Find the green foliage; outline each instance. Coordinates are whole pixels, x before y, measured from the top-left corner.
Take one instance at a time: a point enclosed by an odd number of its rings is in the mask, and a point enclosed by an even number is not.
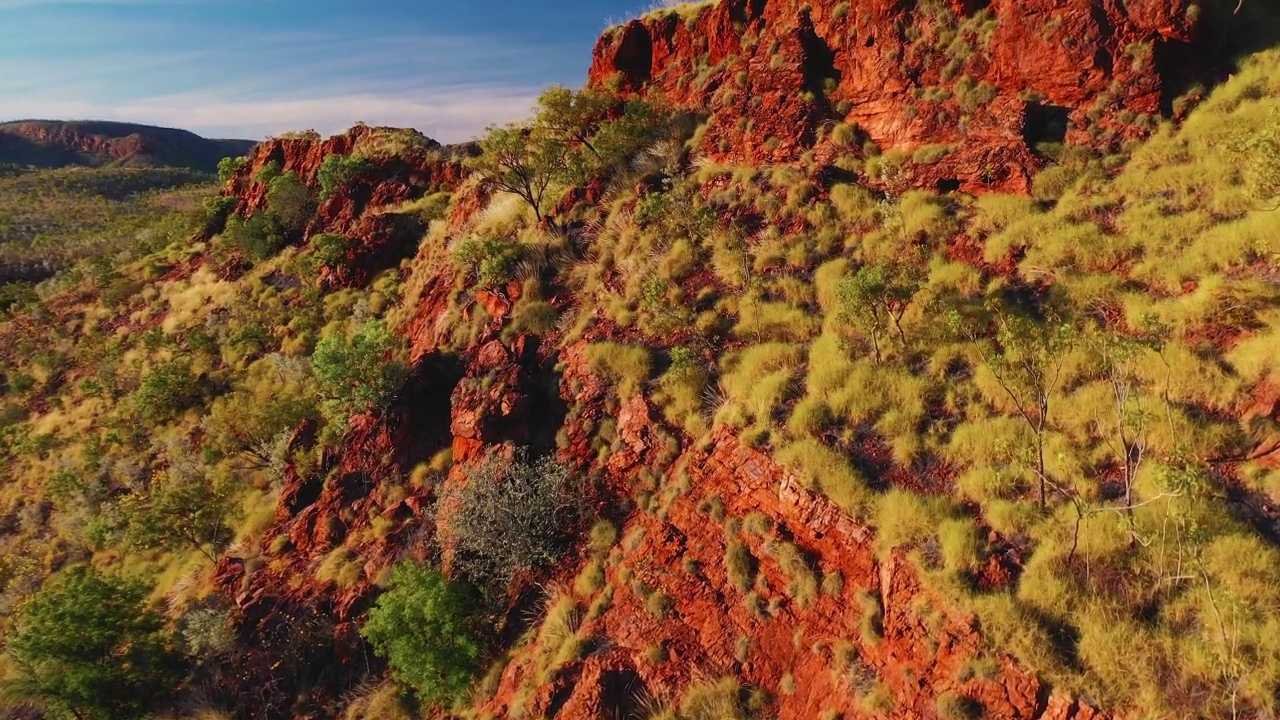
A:
[[[312,252],[312,256],[320,266],[337,267],[345,261],[346,255],[351,246],[350,239],[342,235],[323,233],[312,237],[309,242],[309,246]]]
[[[409,562],[400,562],[393,569],[388,590],[377,599],[361,632],[379,654],[387,659],[396,680],[413,689],[422,702],[446,707],[463,698],[472,680],[478,673],[483,655],[481,624],[475,599],[465,586],[450,581],[437,571]]]
[[[346,416],[385,408],[392,401],[408,375],[408,368],[394,357],[401,344],[398,338],[390,334],[382,322],[369,320],[351,337],[338,333],[326,335],[318,342],[312,357],[312,367],[321,395]]]
[[[505,239],[490,235],[482,238],[471,237],[464,240],[455,247],[453,253],[454,261],[473,275],[481,287],[494,287],[504,285],[516,279],[516,274],[527,254],[523,245],[517,241]]]
[[[14,657],[17,676],[4,688],[16,696],[41,702],[55,714],[85,720],[120,720],[143,717],[157,702],[170,699],[183,673],[183,663],[170,648],[162,617],[144,607],[148,589],[140,584],[82,566],[54,577],[20,608],[7,646]]]
[[[317,180],[319,187],[319,197],[322,201],[345,189],[351,182],[371,165],[366,158],[356,155],[346,155],[330,154],[325,157],[317,174]]]
[[[248,161],[246,157],[226,157],[219,161],[217,167],[217,174],[219,183],[225,185],[231,181],[246,165]]]
[[[550,190],[559,185],[572,185],[621,166],[662,133],[670,121],[667,114],[648,103],[637,99],[624,102],[603,91],[589,88],[578,92],[557,85],[542,94],[533,120],[529,124],[492,127],[480,142],[481,154],[467,161],[471,168],[500,190],[517,195],[530,207],[539,223],[546,219]],[[622,112],[609,114],[619,104]]]
[[[265,177],[269,178],[266,208],[247,219],[233,217],[228,220],[224,233],[241,251],[247,258],[255,262],[261,262],[273,256],[286,246],[299,241],[315,210],[311,192],[293,172],[281,173],[269,172],[269,165],[259,175],[260,180]]]
[[[282,175],[283,169],[282,165],[277,161],[270,161],[262,166],[254,179],[258,182],[270,186],[272,182]]]
[[[234,488],[228,481],[215,479],[191,456],[183,452],[170,451],[170,467],[161,477],[153,479],[145,491],[132,494],[120,503],[127,541],[134,547],[167,550],[188,547],[201,552],[213,563],[218,552],[232,538],[232,525],[237,511]]]
[[[142,417],[152,423],[160,423],[171,419],[181,412],[195,405],[202,398],[203,390],[199,381],[192,371],[190,361],[184,358],[179,358],[174,360],[157,365],[142,376],[137,396],[137,404]]]
[[[864,265],[853,275],[839,285],[837,292],[842,317],[854,323],[871,336],[876,362],[882,360],[881,337],[891,322],[903,347],[907,347],[907,340],[902,324],[902,320],[914,296],[921,288],[922,280],[915,269],[904,263]]]
[[[556,181],[569,176],[573,171],[571,163],[573,158],[564,141],[553,138],[536,138],[524,127],[512,125],[504,127],[492,127],[480,142],[481,154],[468,160],[469,167],[499,189],[519,197],[532,209],[539,224],[546,218],[548,191]]]

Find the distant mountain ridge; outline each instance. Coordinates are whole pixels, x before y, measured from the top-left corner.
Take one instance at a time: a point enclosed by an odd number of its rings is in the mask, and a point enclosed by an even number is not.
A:
[[[109,121],[72,121],[25,120],[0,123],[0,164],[54,168],[78,165],[91,167],[114,166],[151,166],[184,168],[213,173],[223,157],[244,155],[255,145],[255,141],[232,139],[207,139],[185,130]]]

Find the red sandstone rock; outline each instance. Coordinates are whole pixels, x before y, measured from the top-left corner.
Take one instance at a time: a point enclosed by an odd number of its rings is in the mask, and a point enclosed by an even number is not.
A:
[[[377,272],[393,266],[412,253],[425,229],[415,216],[383,211],[439,190],[454,190],[468,174],[460,160],[442,152],[439,144],[426,139],[423,150],[372,161],[337,194],[323,200],[305,235],[307,239],[321,232],[347,236],[354,241],[342,266],[323,270],[321,283],[328,289],[366,284]],[[274,139],[258,145],[241,171],[228,182],[223,194],[239,199],[235,211],[245,217],[266,208],[268,187],[255,179],[266,165],[277,162],[283,172],[293,172],[313,190],[318,188],[318,172],[329,155],[350,155],[364,144],[373,143],[384,129],[358,126],[326,140],[303,138]]]
[[[824,123],[856,123],[882,148],[910,153],[930,144],[955,146],[938,161],[908,167],[904,181],[914,185],[1025,191],[1038,164],[1026,137],[1052,139],[1053,113],[1040,111],[1039,104],[1067,112],[1066,138],[1072,142],[1097,144],[1093,132],[1112,131],[1123,137],[1141,132],[1128,119],[1131,114],[1158,114],[1176,63],[1157,63],[1157,58],[1195,55],[1194,44],[1203,33],[1204,13],[1193,12],[1194,0],[1149,0],[1123,4],[1097,0],[995,0],[988,9],[994,19],[994,30],[970,22],[957,39],[969,49],[962,54],[950,37],[940,38],[929,5],[879,0],[855,4],[793,0],[721,0],[686,23],[673,13],[657,13],[606,33],[596,46],[589,80],[595,84],[617,83],[623,90],[659,89],[673,103],[711,113],[702,150],[718,161],[734,163],[788,162],[800,158]],[[952,2],[961,24],[976,11],[977,2]],[[817,156],[831,159],[839,151],[819,143]],[[980,86],[990,97],[973,94]]]

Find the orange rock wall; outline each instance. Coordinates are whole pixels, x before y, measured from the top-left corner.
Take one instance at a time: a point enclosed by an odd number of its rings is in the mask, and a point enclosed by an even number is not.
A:
[[[605,33],[596,46],[589,80],[596,84],[616,83],[634,92],[654,88],[678,105],[711,114],[702,149],[724,163],[792,162],[810,149],[824,124],[855,123],[881,148],[913,152],[926,145],[955,145],[948,157],[915,169],[907,180],[919,186],[957,182],[966,190],[1000,189],[1024,192],[1040,161],[1032,154],[1023,131],[1039,134],[1037,113],[1044,107],[1069,110],[1065,139],[1087,145],[1142,134],[1141,115],[1157,115],[1197,57],[1196,45],[1208,16],[1196,0],[995,0],[989,4],[970,0],[873,0],[865,2],[782,0],[720,0],[689,21],[661,12]],[[983,5],[994,25],[972,20]],[[960,31],[944,35],[939,28],[958,24]],[[814,149],[820,157],[836,151],[821,145]]]

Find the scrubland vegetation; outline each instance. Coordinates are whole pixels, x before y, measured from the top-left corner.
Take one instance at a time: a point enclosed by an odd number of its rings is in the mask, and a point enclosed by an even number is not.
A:
[[[537,648],[536,683],[590,651],[581,623],[606,611],[605,578],[618,548],[640,542],[585,506],[592,470],[611,454],[620,405],[641,396],[656,407],[675,455],[720,429],[765,452],[874,533],[877,554],[905,553],[929,586],[975,618],[992,651],[1007,653],[1055,688],[1152,718],[1266,716],[1280,710],[1280,558],[1269,509],[1280,500],[1280,472],[1267,451],[1280,435],[1273,416],[1251,410],[1280,380],[1280,53],[1256,54],[1180,124],[1162,123],[1148,140],[1111,157],[1069,147],[1039,177],[1033,197],[952,194],[825,183],[816,167],[723,168],[696,156],[697,119],[673,112],[656,99],[623,101],[601,91],[549,90],[529,126],[493,128],[457,194],[419,201],[432,221],[415,258],[354,289],[321,292],[319,272],[342,256],[347,238],[304,234],[321,198],[340,191],[369,159],[326,162],[316,189],[270,165],[256,180],[269,187],[267,208],[214,231],[230,204],[216,200],[160,222],[36,286],[4,288],[0,447],[7,472],[0,490],[0,604],[10,653],[3,669],[15,697],[76,718],[123,718],[182,711],[164,704],[244,638],[229,637],[233,600],[216,591],[208,568],[229,552],[252,567],[287,558],[287,536],[268,554],[261,545],[288,472],[326,482],[353,416],[392,413],[412,372],[402,333],[430,281],[453,280],[439,332],[445,354],[464,354],[486,331],[477,291],[520,287],[504,337],[527,332],[560,351],[582,344],[586,363],[610,388],[601,420],[589,429],[596,458],[489,454],[454,471],[464,480],[438,500],[462,509],[437,533],[451,566],[409,558],[371,579],[352,539],[297,575],[338,590],[370,581],[380,588],[361,631],[391,676],[352,703],[351,717],[408,717],[432,704],[463,713],[492,686],[510,647]],[[669,702],[653,702],[651,718],[765,718],[770,698],[728,678],[700,681]],[[566,579],[559,561],[581,545],[585,568],[551,589],[539,621],[520,638],[495,632],[504,590],[516,576]],[[788,594],[803,609],[840,580],[817,575],[795,543],[769,538],[764,553],[789,576]],[[760,563],[734,529],[720,571],[749,599]],[[439,218],[482,184],[485,207],[459,230]],[[1019,558],[1016,581],[992,589],[981,580],[994,556]],[[656,619],[669,614],[671,599],[633,579],[624,581]],[[879,643],[880,600],[862,596],[863,643]],[[402,483],[440,483],[452,467],[447,451]],[[601,202],[558,203],[567,190],[602,180]],[[940,717],[973,717],[966,697],[938,697]],[[873,678],[860,685],[869,712],[892,702]],[[302,423],[319,426],[314,446],[290,441]],[[625,502],[660,508],[663,499],[647,489]],[[744,518],[743,530],[768,535],[767,518]]]
[[[211,176],[190,170],[158,168],[66,168],[62,169],[0,172],[0,282],[21,279],[37,282],[86,258],[109,257],[141,245],[159,248],[195,230],[184,221],[183,212],[197,206],[214,191]],[[156,223],[156,218],[173,213],[166,223]]]

